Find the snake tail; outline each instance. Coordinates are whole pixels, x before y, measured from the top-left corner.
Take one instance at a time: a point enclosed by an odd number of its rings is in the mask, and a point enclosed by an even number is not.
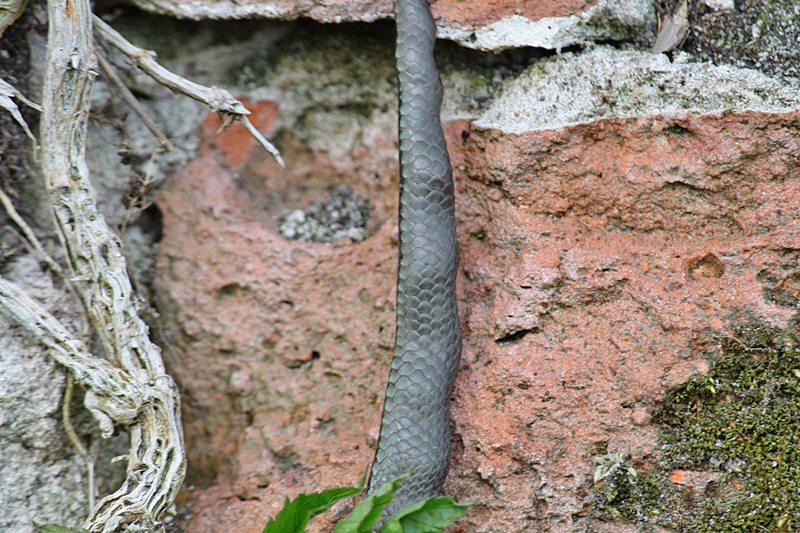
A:
[[[450,162],[439,117],[443,88],[433,57],[436,29],[426,0],[395,0],[395,14],[397,29],[396,62],[399,90],[400,203],[399,212],[399,262],[397,282],[396,340],[384,405],[378,446],[370,477],[369,492],[373,491],[392,479],[411,471],[410,475],[400,487],[393,502],[384,510],[384,517],[389,517],[411,504],[438,494],[445,480],[450,460],[450,397],[461,353],[461,337],[456,299],[456,280],[458,256],[454,210],[454,187]]]

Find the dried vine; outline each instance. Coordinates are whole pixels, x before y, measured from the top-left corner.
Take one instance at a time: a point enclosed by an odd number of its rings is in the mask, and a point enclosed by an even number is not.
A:
[[[49,30],[43,92],[41,130],[42,169],[59,236],[66,250],[71,290],[78,294],[89,321],[99,336],[108,360],[96,357],[54,317],[11,282],[0,277],[0,310],[23,326],[48,348],[52,357],[67,369],[87,390],[84,403],[98,422],[104,438],[111,436],[115,424],[129,426],[131,441],[126,478],[119,490],[99,501],[83,527],[92,533],[147,532],[163,530],[161,519],[172,505],[185,474],[186,464],[180,415],[180,398],[174,382],[165,372],[159,348],[150,341],[146,324],[140,319],[119,240],[98,211],[85,160],[89,95],[98,65],[92,39],[93,22],[99,34],[130,57],[136,64],[159,82],[200,101],[241,122],[282,165],[279,152],[246,120],[247,110],[225,90],[200,86],[166,71],[153,60],[152,53],[136,48],[92,13],[87,0],[48,0]],[[3,93],[20,97],[12,87],[3,85]],[[46,256],[30,231],[34,247]],[[57,273],[63,270],[51,260],[51,266]]]
[[[73,281],[110,361],[95,357],[53,317],[10,282],[0,279],[0,308],[30,331],[49,348],[53,357],[68,368],[87,389],[85,404],[98,421],[104,436],[110,436],[115,423],[130,426],[131,444],[126,479],[117,491],[101,500],[83,526],[91,532],[152,531],[161,529],[160,520],[171,505],[183,479],[186,466],[180,417],[180,400],[174,381],[166,374],[159,348],[149,340],[147,327],[139,316],[118,237],[109,228],[97,208],[85,161],[85,143],[89,110],[89,95],[96,68],[92,39],[92,17],[89,4],[86,0],[48,0],[49,31],[42,105],[44,109],[41,125],[42,168],[58,231],[66,248]]]

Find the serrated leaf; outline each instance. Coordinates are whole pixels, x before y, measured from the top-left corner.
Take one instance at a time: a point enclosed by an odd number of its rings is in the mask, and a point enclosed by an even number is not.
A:
[[[462,504],[456,503],[448,497],[433,498],[411,505],[387,521],[381,528],[379,533],[439,533],[446,527],[465,514],[471,502]]]
[[[356,495],[361,491],[361,487],[346,487],[342,488],[328,489],[318,493],[313,493],[308,495],[302,494],[290,502],[288,496],[283,507],[274,520],[269,519],[263,531],[265,533],[303,533],[306,525],[311,518],[327,510],[335,503],[341,499]]]
[[[51,533],[89,533],[88,531],[81,529],[82,530],[77,530],[54,524],[44,524],[46,525],[39,524],[34,521],[34,526],[44,531]]]
[[[408,473],[388,482],[382,486],[355,507],[348,517],[338,522],[333,533],[370,533],[373,527],[380,519],[380,515],[382,511],[392,500],[401,483],[410,475]]]

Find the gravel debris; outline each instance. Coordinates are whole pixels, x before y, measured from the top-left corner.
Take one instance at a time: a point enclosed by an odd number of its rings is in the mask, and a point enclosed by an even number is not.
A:
[[[348,238],[355,243],[364,240],[368,235],[367,228],[370,222],[371,209],[369,202],[348,186],[339,184],[330,194],[313,202],[307,210],[284,211],[280,219],[279,231],[286,238],[302,242],[333,243]]]

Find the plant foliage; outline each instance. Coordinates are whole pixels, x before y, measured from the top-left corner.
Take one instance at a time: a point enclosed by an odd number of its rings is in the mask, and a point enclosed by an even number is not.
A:
[[[378,533],[439,533],[457,519],[464,515],[470,504],[458,504],[453,502],[451,498],[433,498],[411,505],[380,525]],[[328,509],[339,500],[358,494],[363,486],[363,479],[360,487],[348,487],[328,490],[308,495],[302,494],[292,501],[287,498],[285,505],[274,520],[270,519],[263,533],[303,533],[308,522],[312,517]],[[393,501],[396,492],[408,474],[406,474],[388,482],[355,506],[348,517],[338,522],[333,533],[371,533],[380,522],[383,509]]]
[[[328,489],[321,492],[308,495],[302,494],[291,501],[287,497],[283,508],[274,519],[269,519],[264,529],[264,533],[301,533],[305,530],[305,526],[312,517],[327,510],[339,500],[358,494],[362,489],[358,487],[343,487],[345,488]]]

